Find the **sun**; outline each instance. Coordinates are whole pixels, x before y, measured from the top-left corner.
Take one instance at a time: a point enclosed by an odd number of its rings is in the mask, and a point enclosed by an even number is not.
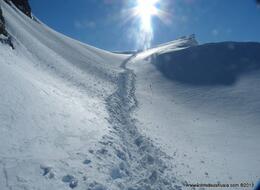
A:
[[[126,21],[132,20],[133,22],[133,26],[137,28],[136,29],[132,36],[134,36],[136,40],[138,49],[147,49],[151,47],[151,45],[154,35],[153,23],[152,22],[154,17],[156,17],[163,21],[165,17],[166,19],[167,13],[161,8],[165,7],[165,4],[163,0],[129,0],[131,7],[125,11]]]
[[[158,0],[137,0],[137,4],[135,8],[136,14],[136,15],[140,17],[142,29],[149,32],[152,28],[152,22],[151,20],[153,15],[157,15],[158,13],[159,12],[157,6],[156,8],[156,4],[160,1]]]

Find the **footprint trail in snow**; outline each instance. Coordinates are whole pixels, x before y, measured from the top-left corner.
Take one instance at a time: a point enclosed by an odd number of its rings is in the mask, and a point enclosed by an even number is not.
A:
[[[117,88],[116,92],[115,92],[106,99],[107,107],[109,114],[108,121],[113,127],[111,136],[105,136],[102,142],[99,142],[104,146],[98,152],[99,155],[105,156],[105,159],[111,164],[108,164],[109,172],[113,184],[115,184],[120,189],[135,190],[144,189],[146,190],[153,189],[157,190],[162,189],[166,190],[181,189],[181,183],[174,177],[171,164],[167,162],[168,158],[160,149],[153,145],[153,143],[139,132],[137,126],[138,122],[132,117],[132,113],[138,104],[135,94],[135,75],[133,71],[127,68],[127,65],[136,57],[136,53],[122,63],[121,67],[124,71],[119,74]],[[112,148],[113,152],[109,152]]]

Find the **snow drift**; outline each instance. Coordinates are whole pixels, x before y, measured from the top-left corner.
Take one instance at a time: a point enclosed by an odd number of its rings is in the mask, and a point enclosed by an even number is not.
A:
[[[166,53],[156,56],[153,61],[156,67],[161,71],[163,75],[172,80],[193,85],[231,85],[235,83],[241,75],[245,75],[253,71],[256,71],[260,69],[260,43],[250,43],[222,42],[224,43],[208,44],[202,45],[188,48],[180,51]]]

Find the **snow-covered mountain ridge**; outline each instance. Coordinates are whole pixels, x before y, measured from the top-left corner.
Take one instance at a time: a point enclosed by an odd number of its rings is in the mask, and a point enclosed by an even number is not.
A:
[[[7,190],[37,189],[122,190],[162,190],[190,189],[184,184],[203,183],[222,183],[255,182],[259,177],[260,152],[258,146],[260,102],[259,43],[238,43],[232,42],[198,45],[194,36],[184,37],[142,52],[127,54],[111,53],[82,43],[67,37],[51,29],[43,23],[25,15],[14,6],[0,0],[5,22],[5,29],[11,37],[14,48],[0,42],[0,189]]]

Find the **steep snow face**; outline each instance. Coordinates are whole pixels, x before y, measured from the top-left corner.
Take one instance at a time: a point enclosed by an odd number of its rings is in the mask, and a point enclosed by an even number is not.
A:
[[[150,137],[169,155],[173,157],[172,163],[176,165],[176,171],[184,177],[188,183],[238,183],[242,181],[255,182],[259,179],[260,150],[258,146],[260,142],[259,138],[260,128],[260,92],[259,88],[260,82],[260,43],[238,43],[228,42],[189,47],[189,40],[186,47],[178,48],[178,41],[172,42],[173,48],[168,51],[166,47],[161,46],[156,49],[151,49],[152,54],[147,52],[140,53],[129,67],[136,73],[136,96],[140,106],[135,113],[135,117],[140,123],[142,133]]]
[[[14,51],[7,44],[0,44],[0,101],[0,186],[2,190],[15,189],[68,189],[76,187],[80,189],[86,189],[88,183],[106,181],[107,176],[101,172],[97,174],[101,162],[92,154],[98,151],[97,145],[104,135],[108,135],[110,125],[107,120],[108,115],[106,110],[105,99],[108,95],[115,91],[118,74],[122,70],[118,65],[129,56],[114,54],[88,46],[57,33],[46,26],[31,19],[13,7],[1,0],[0,3],[6,23],[6,29],[11,36],[15,47]],[[94,189],[97,184],[92,184]],[[84,187],[83,180],[86,183]]]
[[[99,95],[102,96],[108,93],[110,94],[109,86],[113,85],[117,72],[120,71],[119,64],[126,56],[121,56],[91,47],[76,41],[54,31],[43,24],[35,21],[27,17],[19,11],[18,12],[16,7],[12,7],[1,1],[1,3],[6,20],[6,26],[9,33],[13,38],[14,47],[16,45],[18,50],[23,48],[27,50],[37,66],[59,75],[72,83],[88,87],[88,91],[100,91]],[[69,73],[75,73],[71,76]],[[84,77],[88,77],[87,81]],[[95,83],[95,86],[91,85]]]

